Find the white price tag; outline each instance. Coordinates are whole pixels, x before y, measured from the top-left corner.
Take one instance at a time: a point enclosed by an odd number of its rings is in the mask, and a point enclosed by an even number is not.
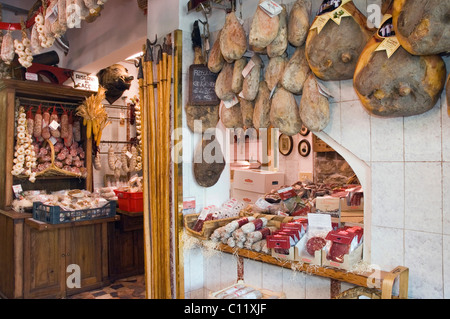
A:
[[[57,139],[55,137],[51,136],[49,139],[52,143],[54,146],[57,142]]]
[[[26,80],[37,81],[38,81],[38,75],[36,73],[26,72],[25,75]]]
[[[253,60],[250,60],[244,68],[242,72],[242,75],[245,79],[247,76],[253,68],[255,66],[255,62],[254,64]]]
[[[57,130],[59,128],[60,124],[54,120],[49,124],[49,127],[53,130]]]
[[[128,150],[126,153],[126,155],[130,160],[132,156],[132,155]]]
[[[21,184],[17,184],[19,185],[14,185],[12,186],[14,194],[16,194],[16,195],[21,193],[23,190]]]
[[[268,0],[259,4],[259,5],[263,11],[271,17],[277,16],[277,15],[281,13],[282,9],[282,7],[274,1],[270,0]]]
[[[236,95],[231,100],[223,101],[223,103],[226,108],[230,108],[235,105],[239,103],[239,101]]]

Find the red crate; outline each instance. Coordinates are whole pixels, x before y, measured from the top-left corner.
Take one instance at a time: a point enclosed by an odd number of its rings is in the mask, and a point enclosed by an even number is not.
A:
[[[118,208],[121,210],[129,212],[142,212],[143,210],[143,193],[141,192],[134,192],[134,193],[115,190],[113,191],[115,192],[118,199]]]

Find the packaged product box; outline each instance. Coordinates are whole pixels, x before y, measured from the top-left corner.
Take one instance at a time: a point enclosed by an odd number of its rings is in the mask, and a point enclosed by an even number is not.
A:
[[[329,232],[326,238],[327,244],[325,248],[325,252],[322,256],[322,266],[330,266],[348,271],[357,263],[362,259],[363,245],[363,228],[358,226],[352,227],[345,227],[335,230]]]
[[[262,170],[236,169],[234,172],[233,185],[234,189],[237,189],[257,193],[264,194],[268,193],[274,189],[278,189],[280,186],[284,185],[284,173],[269,171]]]
[[[325,238],[332,229],[331,215],[327,214],[310,213],[308,216],[308,228],[306,233],[295,246],[294,251],[294,260],[316,265],[321,266],[322,264],[322,256],[326,244],[326,240]]]

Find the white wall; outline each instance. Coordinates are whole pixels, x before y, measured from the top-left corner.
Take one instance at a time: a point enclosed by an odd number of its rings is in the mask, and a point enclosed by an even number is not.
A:
[[[365,251],[366,261],[388,270],[398,265],[403,265],[410,268],[409,289],[409,298],[449,298],[450,276],[450,201],[446,195],[450,189],[450,119],[446,111],[446,102],[443,97],[433,109],[424,114],[407,118],[385,119],[373,117],[364,110],[353,89],[352,80],[323,83],[335,96],[331,101],[331,121],[320,137],[341,153],[349,162],[363,183],[366,198],[365,209],[366,242]],[[288,298],[329,298],[330,285],[329,280],[295,272],[255,261],[244,260],[244,278],[248,283],[261,287],[285,292]],[[185,253],[185,282],[186,296],[192,298],[207,297],[207,293],[224,287],[236,281],[236,257],[226,254],[203,256],[201,249],[193,249]],[[218,204],[228,198],[229,180],[226,172],[213,188],[203,189],[195,184],[190,163],[183,163],[183,184],[185,196],[196,196],[198,209],[207,204]],[[183,11],[187,1],[180,0],[179,7],[180,16],[177,21],[184,34],[183,69],[184,85],[186,85],[187,68],[193,61],[190,39],[191,25],[196,18],[203,18],[200,13],[187,14]],[[224,23],[224,12],[218,9],[209,17],[211,33],[218,30]],[[243,17],[248,28],[249,19],[253,14],[258,0],[246,0],[244,4]],[[355,0],[355,4],[365,15],[367,5],[378,1]],[[184,148],[185,159],[192,157],[192,149]],[[149,3],[150,12],[158,7],[159,1]],[[188,140],[198,140],[188,134],[185,145],[189,146]],[[314,13],[321,1],[314,1]],[[151,30],[148,37],[152,38],[155,30]],[[288,5],[294,1],[279,1]],[[449,58],[445,58],[446,64],[450,63]]]

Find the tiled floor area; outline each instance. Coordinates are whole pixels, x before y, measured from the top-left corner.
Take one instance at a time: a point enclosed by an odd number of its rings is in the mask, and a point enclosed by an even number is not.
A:
[[[145,299],[145,287],[144,276],[142,275],[117,280],[110,285],[102,288],[91,291],[86,292],[71,296],[70,299]]]

